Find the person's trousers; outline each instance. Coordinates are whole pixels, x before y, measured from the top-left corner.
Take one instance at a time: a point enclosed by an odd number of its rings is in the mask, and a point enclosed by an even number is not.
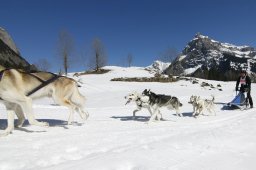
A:
[[[253,101],[250,93],[251,93],[250,89],[247,93],[247,100],[248,100],[249,100],[250,107],[251,106],[253,106]],[[245,101],[247,102],[249,102],[247,101]]]

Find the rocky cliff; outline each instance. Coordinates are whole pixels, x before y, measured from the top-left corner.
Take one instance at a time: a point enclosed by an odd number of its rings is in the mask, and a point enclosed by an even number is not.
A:
[[[34,65],[30,65],[21,55],[11,37],[4,29],[0,28],[0,65],[4,67],[5,68],[16,68],[23,69],[27,71],[32,71],[36,70],[36,67]]]
[[[168,74],[179,75],[184,75],[193,76],[201,78],[220,80],[232,80],[236,79],[238,73],[241,69],[246,70],[250,73],[254,74],[256,71],[256,49],[252,47],[246,46],[236,46],[231,44],[218,42],[206,36],[199,34],[197,34],[194,39],[190,41],[179,56],[175,60],[164,72]]]

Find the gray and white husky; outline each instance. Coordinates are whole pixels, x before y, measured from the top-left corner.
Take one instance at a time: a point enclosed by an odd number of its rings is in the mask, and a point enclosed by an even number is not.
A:
[[[162,107],[165,107],[171,110],[175,109],[174,110],[176,111],[176,115],[183,116],[181,112],[180,114],[180,108],[182,105],[177,97],[172,96],[168,95],[156,94],[149,90],[145,89],[142,94],[144,96],[148,96],[149,98],[149,104],[151,108],[153,111],[152,115],[149,121],[150,122],[152,122],[155,118],[156,117],[158,112],[160,112],[160,110],[158,110]]]
[[[131,102],[132,101],[136,103],[136,108],[133,112],[133,116],[135,119],[136,113],[136,112],[141,111],[142,108],[146,108],[149,112],[152,117],[152,112],[150,108],[149,101],[149,97],[147,96],[143,96],[137,92],[132,92],[125,96],[125,99],[127,99],[127,101],[125,105]],[[162,117],[161,113],[159,112],[157,115],[157,118],[159,121]]]

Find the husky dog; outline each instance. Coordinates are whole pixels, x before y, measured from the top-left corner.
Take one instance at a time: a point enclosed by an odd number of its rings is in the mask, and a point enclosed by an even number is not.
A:
[[[150,122],[152,122],[155,118],[158,112],[160,112],[159,109],[161,107],[167,107],[169,109],[175,109],[176,111],[176,115],[183,116],[179,109],[182,105],[177,97],[167,95],[163,95],[157,94],[154,93],[149,90],[145,89],[142,94],[144,96],[148,96],[149,98],[149,103],[151,107],[152,110],[153,108],[153,113],[149,121]]]
[[[133,93],[129,93],[126,97],[125,95],[125,99],[127,99],[127,101],[125,105],[131,102],[131,101],[135,102],[137,107],[133,112],[133,116],[135,119],[136,113],[136,112],[140,111],[143,107],[144,108],[148,109],[149,112],[152,117],[152,112],[150,108],[149,101],[149,97],[147,96],[143,96],[140,94],[136,92],[131,92]],[[157,119],[160,120],[162,117],[161,113],[159,112],[157,115]]]
[[[193,96],[193,94],[190,98],[189,104],[190,102],[193,106],[193,116],[196,117],[194,116],[199,116],[201,113],[202,115],[204,110],[208,110],[208,112],[213,113],[216,117],[216,113],[214,109],[214,102],[215,98],[213,95],[211,100],[207,99],[201,99],[200,96]]]
[[[24,112],[28,119],[28,120],[31,125],[44,126],[48,126],[48,123],[44,122],[40,122],[36,120],[32,108],[32,99],[40,98],[45,96],[52,97],[55,102],[60,105],[68,107],[70,112],[68,122],[70,125],[73,121],[73,117],[74,111],[78,112],[83,120],[87,119],[89,115],[87,111],[84,111],[85,97],[80,94],[78,90],[77,83],[73,79],[62,76],[59,76],[52,73],[44,72],[30,73],[26,73],[22,71],[14,69],[8,69],[0,72],[0,97],[6,107],[7,112],[8,116],[8,126],[2,135],[7,135],[13,131],[14,127],[14,114],[16,114],[18,118],[18,122],[17,127],[21,127],[24,123],[25,117]]]
[[[193,108],[193,114],[192,114],[195,118],[196,113],[199,113],[200,111],[200,107],[198,103],[198,101],[200,98],[201,97],[192,95],[190,98],[189,102],[188,103],[192,104]]]

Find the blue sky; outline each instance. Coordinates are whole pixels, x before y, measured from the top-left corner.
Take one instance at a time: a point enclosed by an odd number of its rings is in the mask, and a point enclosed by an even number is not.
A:
[[[232,43],[238,45],[248,45],[256,47],[256,1],[252,0],[154,0],[48,0],[10,0],[6,1],[0,0],[0,26],[6,29],[11,35],[18,47],[23,57],[27,59],[30,63],[34,63],[41,58],[46,58],[51,64],[51,71],[58,71],[61,66],[57,56],[57,43],[60,30],[67,30],[73,37],[75,44],[75,49],[74,56],[89,55],[92,41],[96,37],[100,39],[104,43],[108,56],[108,65],[123,65],[125,57],[130,53],[134,56],[133,65],[140,66],[147,66],[157,59],[161,52],[170,47],[174,47],[180,52],[193,37],[198,32],[220,41]],[[79,71],[85,69],[85,65],[86,61],[79,60],[79,62],[73,64],[69,71]]]

